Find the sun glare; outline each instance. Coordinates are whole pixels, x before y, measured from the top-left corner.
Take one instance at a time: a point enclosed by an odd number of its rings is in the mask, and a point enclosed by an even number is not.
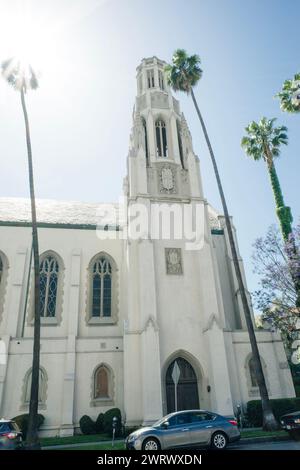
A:
[[[13,8],[9,6],[5,7],[0,7],[1,20],[0,37],[0,62],[13,57],[25,71],[30,65],[38,75],[45,72],[45,70],[50,64],[55,54],[55,35],[47,18],[42,18],[37,15],[33,8],[23,9],[22,4],[18,4],[18,9],[15,4]]]

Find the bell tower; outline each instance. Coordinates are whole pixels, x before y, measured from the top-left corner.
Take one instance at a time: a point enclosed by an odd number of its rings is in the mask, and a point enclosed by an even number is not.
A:
[[[133,113],[133,126],[130,138],[130,146],[128,160],[128,196],[134,198],[141,196],[147,196],[168,200],[183,200],[187,202],[192,198],[203,198],[202,186],[199,168],[199,160],[193,150],[192,139],[184,116],[180,111],[179,102],[173,97],[164,72],[165,62],[155,57],[143,59],[137,70],[137,93],[136,102]]]

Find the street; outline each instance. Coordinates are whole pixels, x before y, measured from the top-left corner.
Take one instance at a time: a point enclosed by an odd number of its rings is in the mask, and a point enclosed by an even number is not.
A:
[[[228,446],[228,449],[233,450],[268,450],[266,451],[273,450],[300,450],[300,442],[290,440],[288,441],[276,441],[272,442],[252,443],[248,443],[242,442],[234,444]]]

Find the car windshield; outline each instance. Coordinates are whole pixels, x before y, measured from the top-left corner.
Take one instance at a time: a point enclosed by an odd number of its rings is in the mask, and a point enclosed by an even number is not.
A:
[[[0,433],[3,433],[11,431],[11,423],[9,422],[3,422],[1,423],[0,421]]]
[[[172,415],[173,417],[173,413],[168,415],[167,415],[162,418],[153,424],[153,427],[160,427],[164,422],[168,421],[168,420]]]

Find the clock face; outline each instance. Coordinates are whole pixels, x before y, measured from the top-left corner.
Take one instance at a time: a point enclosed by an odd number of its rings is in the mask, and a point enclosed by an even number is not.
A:
[[[172,170],[169,168],[163,168],[161,174],[162,185],[164,189],[168,190],[172,190],[174,187],[174,180]]]

